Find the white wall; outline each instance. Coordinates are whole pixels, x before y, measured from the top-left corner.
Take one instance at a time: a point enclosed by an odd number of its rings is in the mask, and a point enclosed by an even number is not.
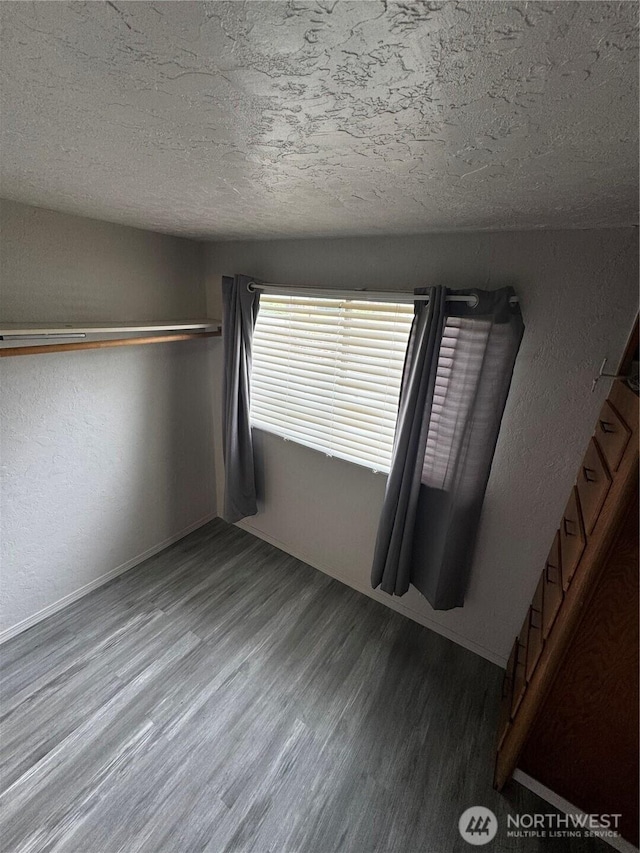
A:
[[[0,444],[2,629],[5,635],[110,574],[133,563],[215,514],[211,368],[219,341],[211,340],[9,358],[1,360]],[[202,275],[202,246],[197,243],[3,201],[0,276],[0,319],[6,322],[186,319],[206,315]]]
[[[453,287],[514,285],[520,296],[526,329],[502,426],[485,502],[472,579],[464,608],[436,613],[415,590],[398,600],[377,592],[372,595],[496,662],[504,663],[525,613],[608,384],[602,383],[595,394],[590,393],[591,381],[606,355],[614,368],[623,349],[637,309],[637,233],[634,228],[613,231],[510,232],[387,238],[219,243],[209,245],[206,264],[209,315],[220,316],[220,274],[244,273],[278,283],[410,290],[415,286],[436,283]],[[255,432],[261,493],[261,512],[243,526],[350,585],[369,593],[369,574],[377,522],[385,485],[385,477],[268,434]]]

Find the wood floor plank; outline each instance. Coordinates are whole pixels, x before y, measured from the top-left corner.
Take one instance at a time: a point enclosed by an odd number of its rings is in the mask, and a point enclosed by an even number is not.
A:
[[[95,797],[80,819],[69,825],[68,831],[59,841],[55,849],[75,853],[94,851],[125,850],[130,853],[146,850],[198,850],[204,848],[228,809],[219,798],[211,783],[212,772],[202,758],[203,750],[192,743],[179,749],[160,735],[153,740],[145,754],[125,769],[99,797]]]
[[[97,712],[121,690],[122,682],[108,670],[98,670],[87,673],[85,667],[70,667],[31,696],[16,708],[4,715],[0,723],[0,763],[2,767],[1,790],[5,790],[49,753],[89,717]]]
[[[472,805],[488,805],[498,816],[501,828],[490,849],[496,853],[555,851],[598,853],[609,848],[595,839],[512,839],[504,829],[507,814],[553,810],[516,784],[504,796],[491,789],[500,669],[235,527],[216,520],[1,647],[3,678],[0,756],[4,791],[0,800],[3,853],[437,853],[469,850],[457,829],[460,812]]]

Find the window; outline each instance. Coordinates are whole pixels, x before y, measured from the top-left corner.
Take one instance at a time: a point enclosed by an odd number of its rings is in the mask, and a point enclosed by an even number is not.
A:
[[[254,336],[250,417],[252,425],[328,454],[383,472],[389,472],[404,359],[413,315],[413,302],[407,304],[262,294]]]

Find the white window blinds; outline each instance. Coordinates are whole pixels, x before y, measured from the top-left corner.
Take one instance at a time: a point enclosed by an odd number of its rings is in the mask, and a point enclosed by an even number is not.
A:
[[[461,445],[465,440],[475,402],[476,391],[484,361],[484,356],[491,324],[487,320],[448,317],[439,350],[436,378],[423,467],[422,482],[432,487],[446,490],[451,488],[451,481],[456,472],[451,469],[452,461],[459,458]]]
[[[254,334],[251,386],[251,424],[322,452],[384,472],[389,471],[403,365],[413,314],[413,303],[406,304],[263,294]]]

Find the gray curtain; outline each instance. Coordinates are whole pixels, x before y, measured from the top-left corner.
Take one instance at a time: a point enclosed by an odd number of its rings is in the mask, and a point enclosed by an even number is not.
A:
[[[415,291],[430,294],[429,302],[417,302],[405,361],[392,460],[377,536],[372,573],[372,585],[390,594],[403,595],[412,583],[436,609],[444,610],[462,606],[471,567],[482,504],[516,357],[524,330],[519,306],[508,303],[514,289],[454,291],[479,297],[477,306],[445,300],[452,291],[437,287]]]
[[[223,451],[225,470],[225,480],[223,518],[232,523],[257,513],[255,478],[252,436],[249,419],[250,399],[250,382],[253,334],[259,306],[259,294],[248,290],[248,283],[256,280],[240,274],[233,277],[224,276],[222,280],[223,311],[222,328],[224,356],[223,379]]]

